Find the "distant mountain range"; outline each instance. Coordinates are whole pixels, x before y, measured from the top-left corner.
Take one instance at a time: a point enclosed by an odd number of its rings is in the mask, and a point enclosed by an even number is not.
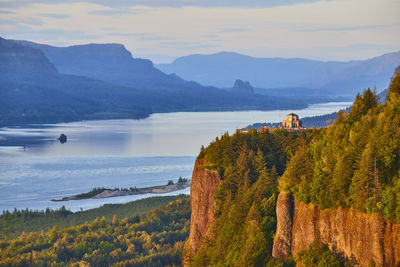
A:
[[[96,44],[78,45],[66,47],[57,47],[25,41],[14,41],[20,44],[41,50],[44,54],[56,67],[59,72],[63,74],[75,75],[88,77],[94,79],[106,81],[118,85],[146,89],[169,90],[175,90],[178,88],[191,88],[196,87],[200,88],[201,86],[193,82],[188,82],[181,79],[175,75],[167,75],[153,66],[153,64],[150,60],[137,58],[133,58],[131,53],[121,44]]]
[[[257,58],[230,52],[223,52],[207,55],[191,55],[178,58],[169,64],[160,64],[156,66],[166,73],[174,73],[187,80],[191,80],[201,84],[227,88],[231,87],[236,79],[240,79],[248,81],[256,88],[272,89],[269,94],[280,94],[279,93],[300,95],[304,93],[314,95],[336,95],[352,97],[363,89],[376,86],[379,92],[386,89],[390,81],[388,77],[392,74],[394,68],[400,64],[400,51],[364,60],[342,62],[336,61],[320,61],[297,58]],[[267,90],[257,90],[255,92],[268,94]]]
[[[167,75],[155,68],[150,60],[133,58],[130,52],[126,50],[124,46],[119,44],[93,44],[65,47],[56,47],[24,41],[7,40],[0,37],[0,125],[7,125],[31,123],[49,123],[89,119],[143,118],[154,112],[244,110],[255,109],[262,110],[303,108],[307,106],[306,101],[281,97],[270,97],[254,94],[246,94],[238,92],[233,92],[186,81],[175,75]]]

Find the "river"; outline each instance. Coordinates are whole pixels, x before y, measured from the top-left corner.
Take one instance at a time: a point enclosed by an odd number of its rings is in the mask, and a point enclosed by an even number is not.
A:
[[[344,102],[311,105],[307,109],[297,110],[210,112],[186,112],[153,114],[148,118],[141,120],[104,120],[75,122],[46,125],[30,125],[26,127],[0,128],[0,210],[28,209],[41,210],[47,208],[58,208],[63,205],[68,209],[75,211],[98,207],[106,203],[122,203],[149,196],[142,195],[119,197],[104,199],[91,199],[63,202],[52,202],[51,199],[87,192],[96,187],[140,187],[165,184],[170,180],[176,181],[180,176],[190,178],[196,156],[202,145],[206,146],[217,137],[227,131],[231,133],[250,124],[260,122],[278,122],[283,120],[288,113],[294,112],[301,117],[327,114],[347,107],[352,103]],[[56,138],[62,133],[68,136],[68,141],[62,145]],[[169,194],[189,193],[189,189]]]

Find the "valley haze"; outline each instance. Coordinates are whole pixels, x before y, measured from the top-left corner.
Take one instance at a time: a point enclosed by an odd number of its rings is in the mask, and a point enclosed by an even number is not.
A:
[[[370,85],[376,85],[378,90],[386,89],[388,75],[400,61],[400,52],[387,54],[363,61],[335,62],[325,62],[305,59],[255,58],[237,54],[223,52],[212,55],[194,55],[176,59],[173,63],[155,66],[149,60],[136,58],[121,44],[92,44],[63,47],[58,47],[26,41],[7,40],[0,38],[0,69],[2,73],[0,77],[1,95],[0,126],[34,123],[51,123],[84,120],[103,119],[122,119],[127,118],[138,119],[148,117],[151,113],[186,111],[214,111],[300,109],[312,103],[349,100]],[[234,80],[243,79],[256,88],[250,92],[233,90]],[[155,67],[170,73],[166,74]]]

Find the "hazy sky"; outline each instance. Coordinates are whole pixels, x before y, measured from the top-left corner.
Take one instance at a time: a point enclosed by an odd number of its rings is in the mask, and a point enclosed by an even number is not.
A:
[[[301,57],[326,60],[339,60],[362,59],[400,50],[400,0],[335,0],[331,1],[305,0],[187,0],[87,0],[73,1],[51,0],[34,1],[26,0],[0,0],[0,36],[4,38],[29,40],[59,46],[90,43],[122,43],[137,57],[149,58],[157,63],[170,61],[176,57],[196,53],[213,53],[221,51],[231,51],[259,57]]]

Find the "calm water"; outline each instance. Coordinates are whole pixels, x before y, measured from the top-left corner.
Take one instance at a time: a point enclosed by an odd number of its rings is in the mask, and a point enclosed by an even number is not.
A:
[[[19,208],[42,209],[48,207],[57,208],[63,205],[72,210],[87,209],[97,207],[105,203],[122,203],[145,197],[147,195],[63,202],[52,202],[51,199],[58,198],[88,191],[95,187],[139,187],[164,184],[170,179],[177,180],[179,176],[190,178],[195,158],[201,145],[205,145],[226,131],[232,133],[237,129],[258,122],[277,122],[283,120],[290,111],[253,111],[231,112],[189,112],[154,114],[143,120],[113,120],[87,121],[46,125],[34,125],[24,128],[0,128],[0,140],[3,144],[10,140],[17,146],[0,146],[0,210]],[[307,109],[294,111],[301,117],[326,114],[347,107],[351,103],[328,103],[309,106]],[[56,138],[62,133],[67,134],[68,142],[62,145]],[[190,193],[187,188],[183,193]]]

